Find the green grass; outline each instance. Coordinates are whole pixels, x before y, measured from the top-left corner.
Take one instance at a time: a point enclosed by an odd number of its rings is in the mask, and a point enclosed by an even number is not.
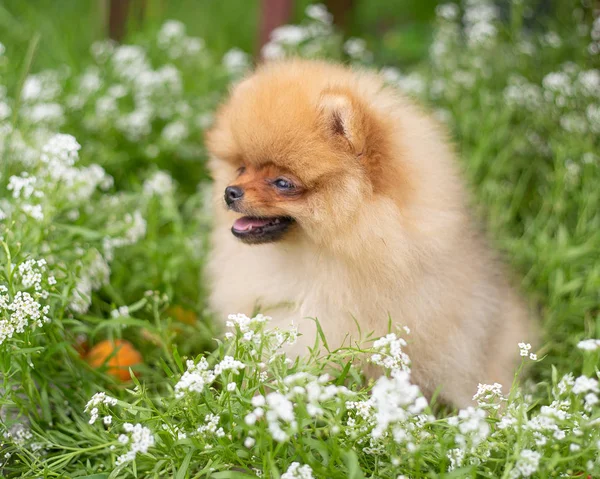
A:
[[[221,56],[232,46],[254,51],[257,3],[238,0],[163,2],[149,0],[145,27],[131,26],[128,42],[142,46],[153,72],[171,63],[181,79],[181,88],[141,85],[123,76],[123,68],[90,57],[89,44],[102,37],[101,2],[8,1],[0,4],[0,22],[6,53],[0,57],[0,83],[8,87],[4,101],[13,111],[0,126],[0,326],[8,323],[18,292],[28,292],[52,320],[37,327],[29,326],[0,342],[0,470],[5,477],[205,477],[228,478],[252,477],[256,468],[267,477],[280,478],[295,461],[311,467],[314,477],[514,477],[532,452],[541,458],[533,477],[599,475],[598,404],[592,405],[595,384],[581,379],[574,388],[562,375],[597,377],[599,354],[578,349],[579,340],[600,337],[600,119],[593,115],[600,102],[600,89],[584,87],[595,83],[600,57],[588,53],[593,12],[582,8],[578,19],[561,3],[554,17],[544,18],[534,4],[514,2],[504,21],[491,21],[498,33],[488,42],[470,45],[462,23],[434,18],[434,2],[358,2],[346,34],[366,37],[373,53],[351,58],[342,52],[342,35],[317,36],[292,49],[302,55],[320,48],[320,54],[369,67],[411,65],[396,82],[448,124],[472,192],[472,204],[482,227],[513,269],[514,278],[539,314],[543,335],[537,363],[528,362],[528,380],[504,399],[493,396],[462,416],[433,407],[436,417],[420,418],[406,412],[406,418],[384,427],[384,406],[412,395],[402,377],[366,385],[351,363],[358,350],[340,351],[292,365],[276,354],[278,337],[265,331],[262,322],[233,326],[233,336],[224,338],[206,308],[207,284],[200,278],[210,250],[207,239],[210,230],[209,187],[201,135],[230,81],[240,76],[221,65]],[[103,340],[128,339],[144,358],[131,382],[117,381],[105,367],[92,367],[81,356]],[[166,17],[184,21],[188,36],[201,36],[207,43],[203,52],[171,59],[157,44],[156,35]],[[40,160],[43,147],[56,132],[73,134],[81,145],[76,165],[49,166]],[[253,396],[293,398],[294,421],[254,418]],[[118,459],[129,447],[118,441],[128,422],[148,429],[154,441],[132,461],[119,466]],[[59,71],[33,99],[18,101],[25,76],[47,69]],[[291,391],[286,381],[307,388],[320,388],[316,379],[326,370],[332,375],[329,385],[348,387],[315,402],[306,393]],[[32,109],[43,102],[63,106],[62,118],[34,123]],[[119,400],[116,405],[99,404],[100,418],[91,425],[87,401],[100,390]],[[39,266],[41,295],[18,268],[29,259],[43,259],[49,264]],[[33,188],[45,196],[14,194],[15,177],[26,172],[37,180]],[[139,132],[129,115],[141,107],[140,94],[149,95],[147,115]],[[207,377],[229,355],[248,366]],[[99,87],[84,95],[80,82],[83,72],[98,74]],[[150,193],[157,169],[168,172],[174,183]],[[110,99],[115,85],[123,85],[114,110],[97,107],[99,99]],[[200,391],[187,391],[184,377],[208,382]],[[279,442],[267,423],[278,424],[287,439]],[[446,48],[444,55],[428,54],[429,43]],[[462,464],[449,471],[459,449],[466,454]],[[243,338],[249,331],[263,335],[254,345]],[[113,186],[97,170],[85,170],[99,164],[114,182]],[[295,20],[302,22],[304,2],[298,2]],[[195,370],[202,356],[208,360],[209,370]],[[40,206],[41,219],[32,217],[31,206]],[[218,425],[212,428],[209,414],[219,414]],[[407,435],[405,440],[393,439],[399,429]],[[111,415],[111,425],[101,425],[104,415]],[[263,407],[277,415],[275,403]],[[310,375],[289,379],[300,370]],[[378,438],[377,427],[383,427],[387,434]],[[542,419],[552,426],[540,432]],[[323,409],[316,420],[314,407]],[[558,44],[547,32],[558,34]]]

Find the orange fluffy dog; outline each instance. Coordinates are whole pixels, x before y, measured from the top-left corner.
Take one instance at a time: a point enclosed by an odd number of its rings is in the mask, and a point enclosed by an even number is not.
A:
[[[478,382],[500,382],[507,390],[511,384],[518,343],[530,336],[526,309],[507,281],[502,268],[474,227],[466,205],[465,192],[452,151],[440,126],[394,89],[386,85],[379,75],[318,61],[290,60],[267,64],[233,88],[229,99],[219,110],[214,127],[206,137],[211,156],[210,166],[215,182],[215,219],[212,256],[209,267],[213,288],[210,306],[223,317],[232,312],[253,313],[257,308],[273,317],[276,326],[287,327],[292,319],[302,335],[290,353],[304,355],[315,342],[316,326],[312,318],[318,318],[330,346],[352,345],[359,337],[356,321],[363,333],[387,334],[390,316],[394,323],[412,328],[407,351],[412,360],[413,378],[428,396],[441,387],[441,398],[460,407],[469,404]]]

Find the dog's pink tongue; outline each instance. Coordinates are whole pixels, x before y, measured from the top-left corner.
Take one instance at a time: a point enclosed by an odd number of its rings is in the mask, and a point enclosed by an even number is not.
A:
[[[264,226],[269,223],[268,219],[255,218],[247,217],[243,217],[236,220],[233,225],[233,228],[238,231],[248,231],[252,229],[252,228],[256,228]]]

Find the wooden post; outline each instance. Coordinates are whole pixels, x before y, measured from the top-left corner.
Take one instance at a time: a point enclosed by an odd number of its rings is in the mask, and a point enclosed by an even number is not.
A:
[[[130,8],[130,0],[110,0],[109,13],[109,37],[114,40],[120,42],[123,38],[125,36],[129,10]]]
[[[127,32],[127,27],[130,22],[130,15],[134,14],[133,18],[136,22],[138,26],[142,26],[146,10],[146,0],[110,0],[109,9],[108,29],[109,37],[114,40],[119,42],[123,40]]]
[[[260,9],[259,51],[269,40],[269,36],[274,29],[289,22],[290,21],[293,8],[293,0],[261,0]]]
[[[326,0],[325,3],[328,9],[333,16],[334,22],[344,33],[346,33],[349,25],[350,17],[350,13],[354,4],[354,0]]]

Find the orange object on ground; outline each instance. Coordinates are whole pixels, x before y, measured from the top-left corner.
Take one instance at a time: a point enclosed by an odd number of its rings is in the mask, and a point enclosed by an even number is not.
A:
[[[171,306],[166,312],[171,315],[174,319],[180,322],[187,324],[192,325],[196,324],[197,320],[197,315],[193,310],[187,309],[179,305]]]
[[[88,353],[85,360],[92,366],[96,368],[100,368],[105,364],[108,368],[106,373],[122,381],[126,381],[130,380],[129,367],[142,363],[142,356],[133,346],[130,342],[118,339],[113,341],[105,340],[95,345]]]

